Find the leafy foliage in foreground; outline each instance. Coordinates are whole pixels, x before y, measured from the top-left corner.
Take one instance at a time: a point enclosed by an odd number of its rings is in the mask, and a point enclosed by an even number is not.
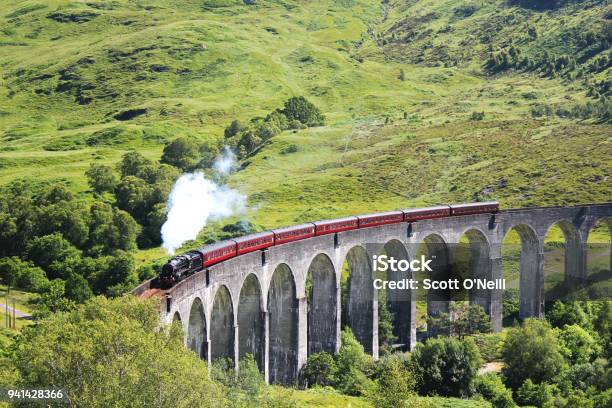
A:
[[[23,337],[18,340],[11,359],[14,369],[18,374],[18,384],[25,387],[51,387],[60,384],[67,392],[72,406],[85,407],[129,406],[136,407],[160,407],[225,406],[226,402],[222,386],[209,379],[206,364],[183,347],[183,335],[180,327],[174,326],[168,329],[157,330],[159,315],[155,301],[146,302],[132,297],[126,297],[114,300],[96,298],[69,313],[58,313],[24,330]]]

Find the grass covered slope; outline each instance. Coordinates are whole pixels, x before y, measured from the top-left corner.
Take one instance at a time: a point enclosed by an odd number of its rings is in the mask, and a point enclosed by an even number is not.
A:
[[[56,1],[4,1],[0,6],[0,184],[19,177],[67,180],[73,190],[90,199],[84,173],[91,162],[115,164],[126,150],[137,149],[149,158],[158,159],[165,143],[181,135],[221,144],[223,130],[234,118],[243,121],[279,108],[288,97],[302,94],[315,103],[327,117],[326,126],[280,134],[243,163],[243,169],[231,177],[230,184],[249,196],[249,218],[264,228],[319,218],[435,203],[498,199],[504,207],[608,201],[612,191],[607,176],[610,166],[610,125],[595,115],[584,120],[561,117],[554,110],[604,99],[610,67],[599,61],[610,53],[606,22],[611,10],[604,2],[562,2],[550,10],[536,10],[528,1],[513,7],[502,1],[308,1],[258,1],[255,6],[228,0],[162,2],[164,1]],[[533,62],[521,68],[522,58],[510,58],[506,67],[491,67],[488,62],[492,55],[509,52],[512,45]],[[554,65],[561,56],[572,54],[575,61],[552,72],[536,58],[547,50]],[[550,115],[532,115],[543,106],[552,106]]]

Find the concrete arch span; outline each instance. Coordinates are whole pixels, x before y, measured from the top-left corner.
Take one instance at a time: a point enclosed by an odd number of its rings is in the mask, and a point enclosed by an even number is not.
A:
[[[269,285],[267,307],[269,315],[269,381],[273,383],[286,384],[296,382],[298,369],[298,302],[296,298],[296,289],[292,271],[286,264],[280,264],[274,271]]]
[[[388,311],[392,314],[393,334],[399,347],[404,350],[409,350],[414,346],[416,339],[413,334],[416,327],[416,292],[406,289],[388,288],[382,294],[379,290],[378,303],[379,301],[379,331],[380,333],[381,303],[385,300]],[[385,243],[382,253],[397,260],[402,260],[409,261],[409,255],[404,244],[395,238]],[[384,277],[376,276],[387,280],[398,282],[404,279],[416,279],[416,274],[411,271],[402,272],[398,268],[388,271]]]
[[[355,246],[347,252],[342,273],[345,281],[342,305],[342,325],[350,328],[358,341],[363,345],[366,352],[377,357],[378,346],[377,319],[377,311],[375,307],[375,293],[373,285],[373,276],[370,257],[362,246]]]
[[[206,321],[204,309],[202,302],[198,296],[193,302],[190,310],[187,333],[187,347],[196,353],[199,358],[206,360],[208,353],[208,343],[206,325]]]
[[[212,363],[219,358],[229,358],[233,360],[235,358],[234,349],[234,315],[232,298],[227,287],[223,285],[218,288],[214,298],[211,317],[210,331],[211,349],[210,353],[211,355],[210,359]]]
[[[557,226],[563,233],[563,246],[564,254],[563,271],[557,271],[563,274],[563,281],[571,285],[586,280],[586,249],[584,244],[587,240],[580,237],[580,232],[570,220],[559,220],[550,225],[544,237],[548,237],[551,231]]]
[[[518,233],[521,242],[519,280],[519,318],[523,319],[529,317],[538,317],[542,316],[544,309],[543,289],[544,284],[543,267],[544,258],[543,253],[542,242],[532,227],[526,224],[518,224],[510,228],[508,232],[514,230]]]
[[[452,271],[451,264],[451,255],[447,244],[442,236],[434,233],[428,235],[423,239],[417,253],[421,254],[432,260],[430,264],[431,272],[423,272],[424,278],[429,278],[437,281],[441,281],[450,279]],[[448,289],[431,289],[427,291],[427,314],[428,318],[437,316],[441,313],[449,313],[449,303],[451,299],[451,291]]]
[[[258,278],[253,274],[249,274],[244,281],[241,288],[237,310],[238,322],[238,345],[239,359],[241,359],[247,354],[251,354],[254,358],[260,370],[264,371],[264,335],[265,333],[264,314],[261,306],[262,302],[262,295],[261,288]]]
[[[460,270],[455,270],[453,275],[462,279],[466,279],[489,280],[493,279],[492,265],[490,257],[490,244],[486,235],[480,229],[472,228],[463,232],[455,249],[453,265]],[[467,301],[471,304],[475,304],[480,305],[487,314],[490,315],[493,290],[480,288],[476,284],[468,292],[458,292],[463,296],[458,300]]]
[[[604,217],[595,220],[586,233],[585,242],[585,270],[586,281],[590,284],[612,279],[612,217]]]
[[[331,259],[326,254],[317,254],[311,262],[307,272],[306,289],[308,301],[307,327],[308,347],[308,355],[324,351],[330,353],[334,353],[339,349],[338,316],[338,289],[336,281],[336,273]]]

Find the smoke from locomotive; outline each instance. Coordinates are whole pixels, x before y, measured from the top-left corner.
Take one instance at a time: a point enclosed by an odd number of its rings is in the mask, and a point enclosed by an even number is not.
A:
[[[246,197],[238,192],[224,185],[220,185],[206,178],[202,172],[183,174],[176,182],[170,194],[167,205],[168,209],[166,221],[161,228],[162,246],[170,255],[185,242],[194,239],[210,219],[219,219],[231,216],[244,210],[246,201]],[[226,149],[224,153],[218,157],[213,167],[217,176],[227,174],[233,166],[234,157],[230,150]]]

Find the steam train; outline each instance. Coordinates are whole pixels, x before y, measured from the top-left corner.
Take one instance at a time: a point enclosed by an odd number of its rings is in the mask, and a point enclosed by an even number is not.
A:
[[[446,205],[424,208],[393,211],[348,217],[302,224],[258,233],[223,241],[194,250],[172,258],[163,266],[157,283],[164,288],[169,288],[194,273],[202,269],[234,257],[273,246],[308,238],[350,230],[404,222],[417,222],[422,220],[489,213],[494,214],[499,212],[499,202],[483,202],[453,205]]]

